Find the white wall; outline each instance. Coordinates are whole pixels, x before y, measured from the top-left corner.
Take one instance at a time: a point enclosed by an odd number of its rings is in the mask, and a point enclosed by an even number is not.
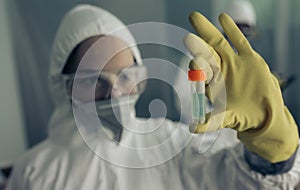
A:
[[[14,56],[12,51],[11,40],[12,38],[8,22],[6,0],[1,0],[0,3],[0,90],[0,156],[0,167],[4,167],[9,165],[23,153],[26,148],[26,139],[24,133],[25,132],[21,104],[20,99],[20,93],[18,87],[16,71],[15,67]]]

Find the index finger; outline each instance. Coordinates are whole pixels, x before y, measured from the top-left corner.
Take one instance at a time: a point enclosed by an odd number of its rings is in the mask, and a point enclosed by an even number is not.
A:
[[[190,14],[189,19],[191,24],[195,30],[200,36],[203,39],[210,45],[222,56],[226,56],[227,54],[234,53],[234,52],[230,45],[224,37],[222,33],[205,17],[201,14],[195,11]]]

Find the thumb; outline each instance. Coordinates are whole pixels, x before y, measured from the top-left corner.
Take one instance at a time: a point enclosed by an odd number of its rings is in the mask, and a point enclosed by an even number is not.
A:
[[[189,69],[192,70],[204,70],[204,71],[206,75],[206,79],[207,77],[206,82],[207,84],[212,80],[213,76],[213,71],[211,67],[207,61],[202,57],[196,57],[191,61],[190,61],[189,65]]]

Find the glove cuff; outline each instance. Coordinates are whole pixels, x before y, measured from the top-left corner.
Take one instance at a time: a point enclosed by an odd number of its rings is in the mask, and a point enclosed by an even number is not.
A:
[[[293,166],[297,154],[297,150],[288,160],[275,163],[272,163],[265,159],[261,157],[255,153],[248,151],[245,147],[244,150],[245,159],[249,166],[252,170],[260,173],[264,175],[276,175],[285,173],[289,171]]]

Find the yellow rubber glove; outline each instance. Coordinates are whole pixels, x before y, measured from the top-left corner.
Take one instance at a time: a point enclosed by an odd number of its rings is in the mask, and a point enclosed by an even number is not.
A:
[[[192,25],[200,37],[193,34],[187,35],[184,41],[187,48],[195,58],[190,63],[190,69],[205,69],[207,77],[207,95],[216,109],[208,116],[205,124],[190,124],[190,130],[195,133],[202,133],[208,131],[217,130],[221,128],[231,128],[238,131],[238,137],[244,144],[248,150],[257,154],[269,161],[273,163],[287,160],[296,151],[298,144],[298,135],[297,126],[292,116],[284,104],[279,84],[277,80],[270,71],[263,58],[256,52],[252,48],[247,40],[230,17],[226,14],[221,14],[219,20],[223,29],[236,50],[236,52],[224,37],[204,16],[197,12],[193,12],[189,17]]]

